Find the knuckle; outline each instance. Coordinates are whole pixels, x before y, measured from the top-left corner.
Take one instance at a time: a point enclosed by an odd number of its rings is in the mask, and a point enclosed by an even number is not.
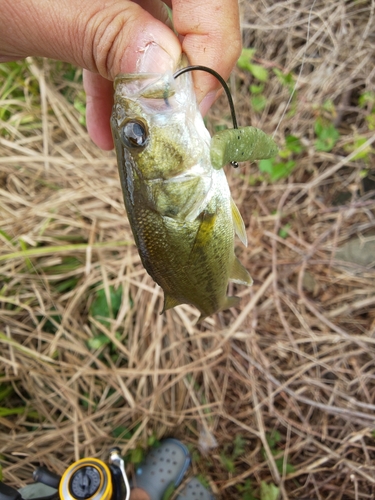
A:
[[[126,44],[124,38],[126,32],[125,25],[132,23],[132,12],[126,8],[126,4],[121,3],[121,9],[118,3],[114,3],[106,9],[100,10],[92,16],[86,26],[85,32],[86,36],[85,47],[87,47],[88,59],[94,67],[95,71],[99,72],[102,76],[109,79],[113,79],[118,69],[117,59],[121,53],[121,47],[124,51]]]

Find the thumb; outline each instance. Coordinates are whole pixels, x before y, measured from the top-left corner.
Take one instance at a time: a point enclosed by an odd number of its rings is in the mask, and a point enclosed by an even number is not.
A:
[[[150,54],[148,68],[142,67],[137,70],[164,72],[176,66],[181,54],[181,46],[177,37],[166,24],[168,17],[164,4],[158,0],[137,0],[147,7],[147,11],[132,0],[61,0],[55,3],[48,0],[6,0],[1,3],[0,30],[0,60],[12,60],[32,56],[39,56],[66,61],[84,68],[84,85],[87,96],[87,124],[89,135],[98,146],[104,149],[111,149],[113,145],[109,122],[111,112],[113,88],[111,81],[120,73],[136,72],[139,57],[146,49]]]
[[[175,34],[158,18],[162,17],[161,2],[152,2],[158,7],[153,7],[153,14],[157,11],[157,17],[146,11],[139,4],[129,0],[115,0],[111,1],[95,0],[61,0],[55,3],[48,0],[15,0],[2,2],[2,12],[0,18],[0,55],[5,59],[16,59],[28,56],[39,56],[66,61],[82,67],[94,73],[98,73],[105,79],[113,80],[118,73],[134,71],[140,54],[152,42],[168,53],[176,65],[180,56],[181,46]]]

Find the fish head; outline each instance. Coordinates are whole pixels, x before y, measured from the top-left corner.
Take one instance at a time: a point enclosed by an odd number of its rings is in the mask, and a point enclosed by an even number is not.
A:
[[[155,179],[171,179],[196,166],[210,163],[209,156],[210,137],[199,111],[190,74],[186,73],[175,79],[171,70],[170,71],[165,73],[139,73],[118,75],[115,80],[114,106],[111,121],[111,125],[117,152],[133,163],[138,175],[147,181]],[[187,59],[183,57],[178,67],[186,67]]]

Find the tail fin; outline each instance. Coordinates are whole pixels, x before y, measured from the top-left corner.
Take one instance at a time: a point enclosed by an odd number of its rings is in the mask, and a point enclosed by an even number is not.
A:
[[[214,312],[218,312],[229,309],[229,308],[234,307],[238,305],[241,299],[239,297],[233,296],[227,296],[224,304],[219,310]],[[196,324],[200,324],[204,319],[214,313],[207,314],[203,313],[202,313],[201,314]]]

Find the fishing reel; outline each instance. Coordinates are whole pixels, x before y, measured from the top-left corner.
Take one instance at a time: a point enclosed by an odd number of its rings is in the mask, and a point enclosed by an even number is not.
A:
[[[70,465],[60,477],[44,467],[36,469],[33,474],[34,483],[18,490],[0,482],[0,500],[27,500],[31,499],[40,500],[129,500],[130,494],[130,488],[125,469],[124,462],[119,453],[119,448],[111,448],[109,455],[108,464],[96,458],[83,458]]]

